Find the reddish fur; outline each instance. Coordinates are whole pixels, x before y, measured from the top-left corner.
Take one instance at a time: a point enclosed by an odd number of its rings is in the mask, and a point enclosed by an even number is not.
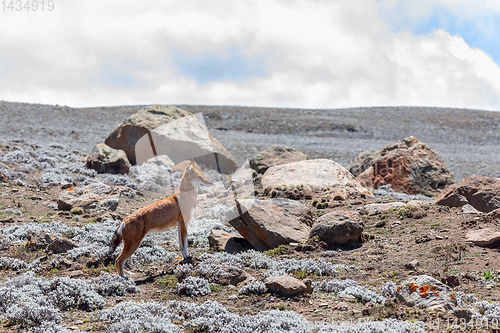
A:
[[[196,189],[197,185],[192,182],[210,183],[202,174],[198,167],[191,161],[184,172],[178,190],[172,195],[159,201],[137,210],[124,219],[120,225],[116,230],[110,245],[110,254],[124,240],[124,247],[122,251],[115,261],[117,271],[119,275],[123,276],[123,266],[126,260],[136,251],[145,235],[149,232],[154,231],[162,231],[178,225],[180,235],[179,240],[181,250],[185,246],[186,248],[184,253],[187,253],[187,229],[188,223],[191,217],[191,210],[196,207],[197,193]],[[121,229],[122,235],[120,235],[119,231],[122,224],[124,224]]]

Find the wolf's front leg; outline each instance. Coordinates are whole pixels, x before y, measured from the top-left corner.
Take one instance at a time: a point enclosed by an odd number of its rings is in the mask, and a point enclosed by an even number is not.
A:
[[[179,246],[179,250],[180,250],[182,254],[184,259],[186,259],[189,257],[188,252],[187,231],[187,230],[186,226],[184,222],[179,222],[178,225],[178,230]]]

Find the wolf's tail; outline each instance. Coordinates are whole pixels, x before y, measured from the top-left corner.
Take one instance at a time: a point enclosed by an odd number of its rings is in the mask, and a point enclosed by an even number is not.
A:
[[[118,245],[122,242],[123,238],[122,230],[123,226],[123,221],[118,227],[115,232],[110,243],[109,248],[108,255],[111,255],[115,250]]]

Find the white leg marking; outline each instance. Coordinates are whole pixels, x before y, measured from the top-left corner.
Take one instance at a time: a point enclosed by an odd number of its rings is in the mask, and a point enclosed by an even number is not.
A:
[[[184,259],[188,258],[189,257],[188,253],[188,249],[187,234],[186,237],[183,242],[183,255]]]
[[[123,233],[122,230],[125,224],[126,223],[121,222],[121,223],[117,231],[118,234],[122,237],[123,237]]]
[[[183,251],[183,244],[181,232],[181,228],[179,222],[177,227],[178,235],[179,249],[182,253]]]
[[[121,266],[122,273],[122,277],[126,277],[124,275],[124,269],[125,263],[128,259],[124,261]]]

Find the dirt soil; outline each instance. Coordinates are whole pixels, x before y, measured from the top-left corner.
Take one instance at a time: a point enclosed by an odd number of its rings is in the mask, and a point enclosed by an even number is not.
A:
[[[345,166],[360,152],[367,149],[379,149],[384,145],[411,135],[428,144],[442,156],[458,180],[471,174],[500,177],[500,113],[492,112],[435,108],[367,108],[336,110],[315,110],[252,108],[221,106],[180,106],[192,112],[203,112],[210,132],[241,162],[271,144],[287,144],[304,152],[311,158],[324,157],[333,159]],[[500,276],[500,261],[499,244],[483,247],[465,243],[465,235],[469,230],[489,227],[499,229],[500,220],[488,218],[483,214],[464,214],[460,209],[426,205],[418,214],[396,209],[377,215],[369,215],[361,209],[368,203],[397,201],[391,197],[379,197],[372,199],[327,200],[328,208],[317,209],[310,198],[294,197],[312,208],[316,217],[337,209],[360,211],[365,227],[363,241],[329,250],[320,243],[282,247],[267,252],[270,256],[298,258],[320,258],[335,263],[355,264],[360,268],[356,274],[344,273],[337,279],[348,278],[377,289],[387,281],[399,283],[412,276],[427,274],[439,280],[460,282],[452,289],[474,294],[482,301],[500,301],[500,287],[495,278]],[[393,318],[431,323],[439,318],[442,323],[457,324],[457,318],[450,313],[433,313],[424,309],[410,308],[392,299],[374,307],[352,299],[319,292],[292,297],[269,293],[257,296],[238,295],[238,287],[221,285],[207,295],[192,298],[176,293],[177,280],[173,272],[180,258],[166,266],[144,265],[128,273],[141,289],[140,293],[106,297],[106,308],[130,299],[155,301],[184,300],[200,304],[209,299],[218,301],[230,311],[239,314],[254,314],[267,309],[294,310],[312,321],[342,321]],[[55,142],[88,153],[96,143],[102,142],[113,127],[138,110],[140,106],[74,109],[69,107],[0,102],[0,116],[5,122],[0,128],[0,140],[25,139],[42,143]],[[55,202],[63,189],[58,186],[39,187],[33,179],[39,176],[36,172],[23,181],[29,186],[0,186],[0,210],[10,208],[22,210],[23,216],[0,212],[0,227],[29,222],[48,222],[55,220],[78,226],[101,221],[107,218],[122,219],[133,211],[165,196],[145,192],[131,198],[122,196],[116,212],[97,213],[90,211],[80,215],[56,211],[46,205]],[[65,268],[54,269],[48,265],[54,255],[41,251],[27,251],[25,243],[12,244],[2,255],[30,262],[37,258],[44,258],[43,276],[96,277],[103,271],[115,272],[113,263],[95,265],[92,258],[82,259]],[[71,310],[62,313],[64,322],[68,327],[91,331],[104,331],[107,327],[101,322],[89,320],[87,311]],[[324,277],[295,272],[295,277],[321,281]],[[0,270],[0,280],[20,274],[11,270]],[[195,267],[200,261],[197,257],[206,249],[191,249]],[[333,308],[341,301],[348,303],[348,311],[341,311]],[[22,329],[1,325],[0,332],[18,332]],[[491,330],[468,327],[464,331],[487,332]],[[245,268],[250,275],[260,277],[262,272]],[[177,251],[174,245],[164,244],[169,251]],[[448,331],[459,331],[456,325]]]
[[[471,228],[498,227],[500,221],[489,218],[482,214],[462,214],[461,209],[426,205],[419,212],[395,209],[383,214],[370,216],[362,209],[367,203],[396,201],[390,197],[371,199],[354,199],[342,201],[329,201],[329,207],[319,210],[312,206],[312,200],[299,197],[318,217],[336,209],[360,211],[365,227],[363,242],[336,248],[332,258],[335,263],[355,264],[360,268],[359,272],[338,277],[354,279],[361,284],[379,288],[386,281],[393,281],[397,284],[412,276],[426,274],[439,280],[454,277],[459,281],[459,286],[453,286],[454,290],[475,294],[478,298],[490,301],[500,301],[500,291],[497,284],[487,287],[480,281],[482,276],[496,276],[500,274],[500,254],[497,246],[481,247],[465,243],[465,235]],[[191,298],[176,293],[177,280],[173,271],[181,260],[177,259],[166,267],[151,265],[140,267],[129,273],[141,290],[139,293],[122,296],[106,297],[107,307],[129,299],[154,301],[177,300],[186,300],[200,304],[207,300],[216,300],[237,314],[254,314],[267,309],[292,310],[304,315],[308,320],[379,320],[385,318],[428,321],[439,319],[443,322],[452,323],[458,319],[449,313],[430,313],[424,309],[409,308],[392,299],[372,308],[358,301],[320,292],[292,297],[275,294],[246,296],[238,295],[236,286],[219,286],[209,295]],[[40,188],[29,182],[27,188],[11,184],[7,187],[0,187],[0,207],[14,207],[26,213],[22,216],[0,214],[0,226],[30,222],[49,222],[55,219],[70,225],[82,226],[87,223],[99,222],[107,217],[118,219],[125,217],[129,212],[158,200],[161,196],[144,193],[133,198],[121,198],[117,211],[97,214],[91,211],[78,216],[67,212],[57,212],[46,206],[48,202],[55,202],[62,190],[59,186]],[[92,278],[99,275],[101,271],[115,272],[113,264],[95,266],[91,258],[74,263],[68,268],[54,269],[48,265],[53,255],[40,251],[31,252],[25,250],[25,244],[12,244],[7,255],[30,262],[39,257],[45,257],[46,268],[41,275],[48,277],[61,276]],[[313,243],[308,246],[284,246],[267,252],[272,256],[298,258],[324,258],[326,248],[324,244]],[[102,331],[106,328],[102,323],[89,321],[87,312],[72,310],[64,313],[64,323],[69,327],[92,331]],[[319,281],[325,278],[312,275],[306,276],[301,272],[296,272],[294,276]],[[340,311],[333,308],[341,301],[349,302],[348,311]],[[20,272],[0,271],[0,279],[14,276]],[[246,269],[247,273],[256,277],[260,276],[259,270]],[[17,332],[16,327],[2,327],[0,331]],[[195,255],[193,260],[195,265],[201,261]],[[418,263],[409,264],[416,259]]]

